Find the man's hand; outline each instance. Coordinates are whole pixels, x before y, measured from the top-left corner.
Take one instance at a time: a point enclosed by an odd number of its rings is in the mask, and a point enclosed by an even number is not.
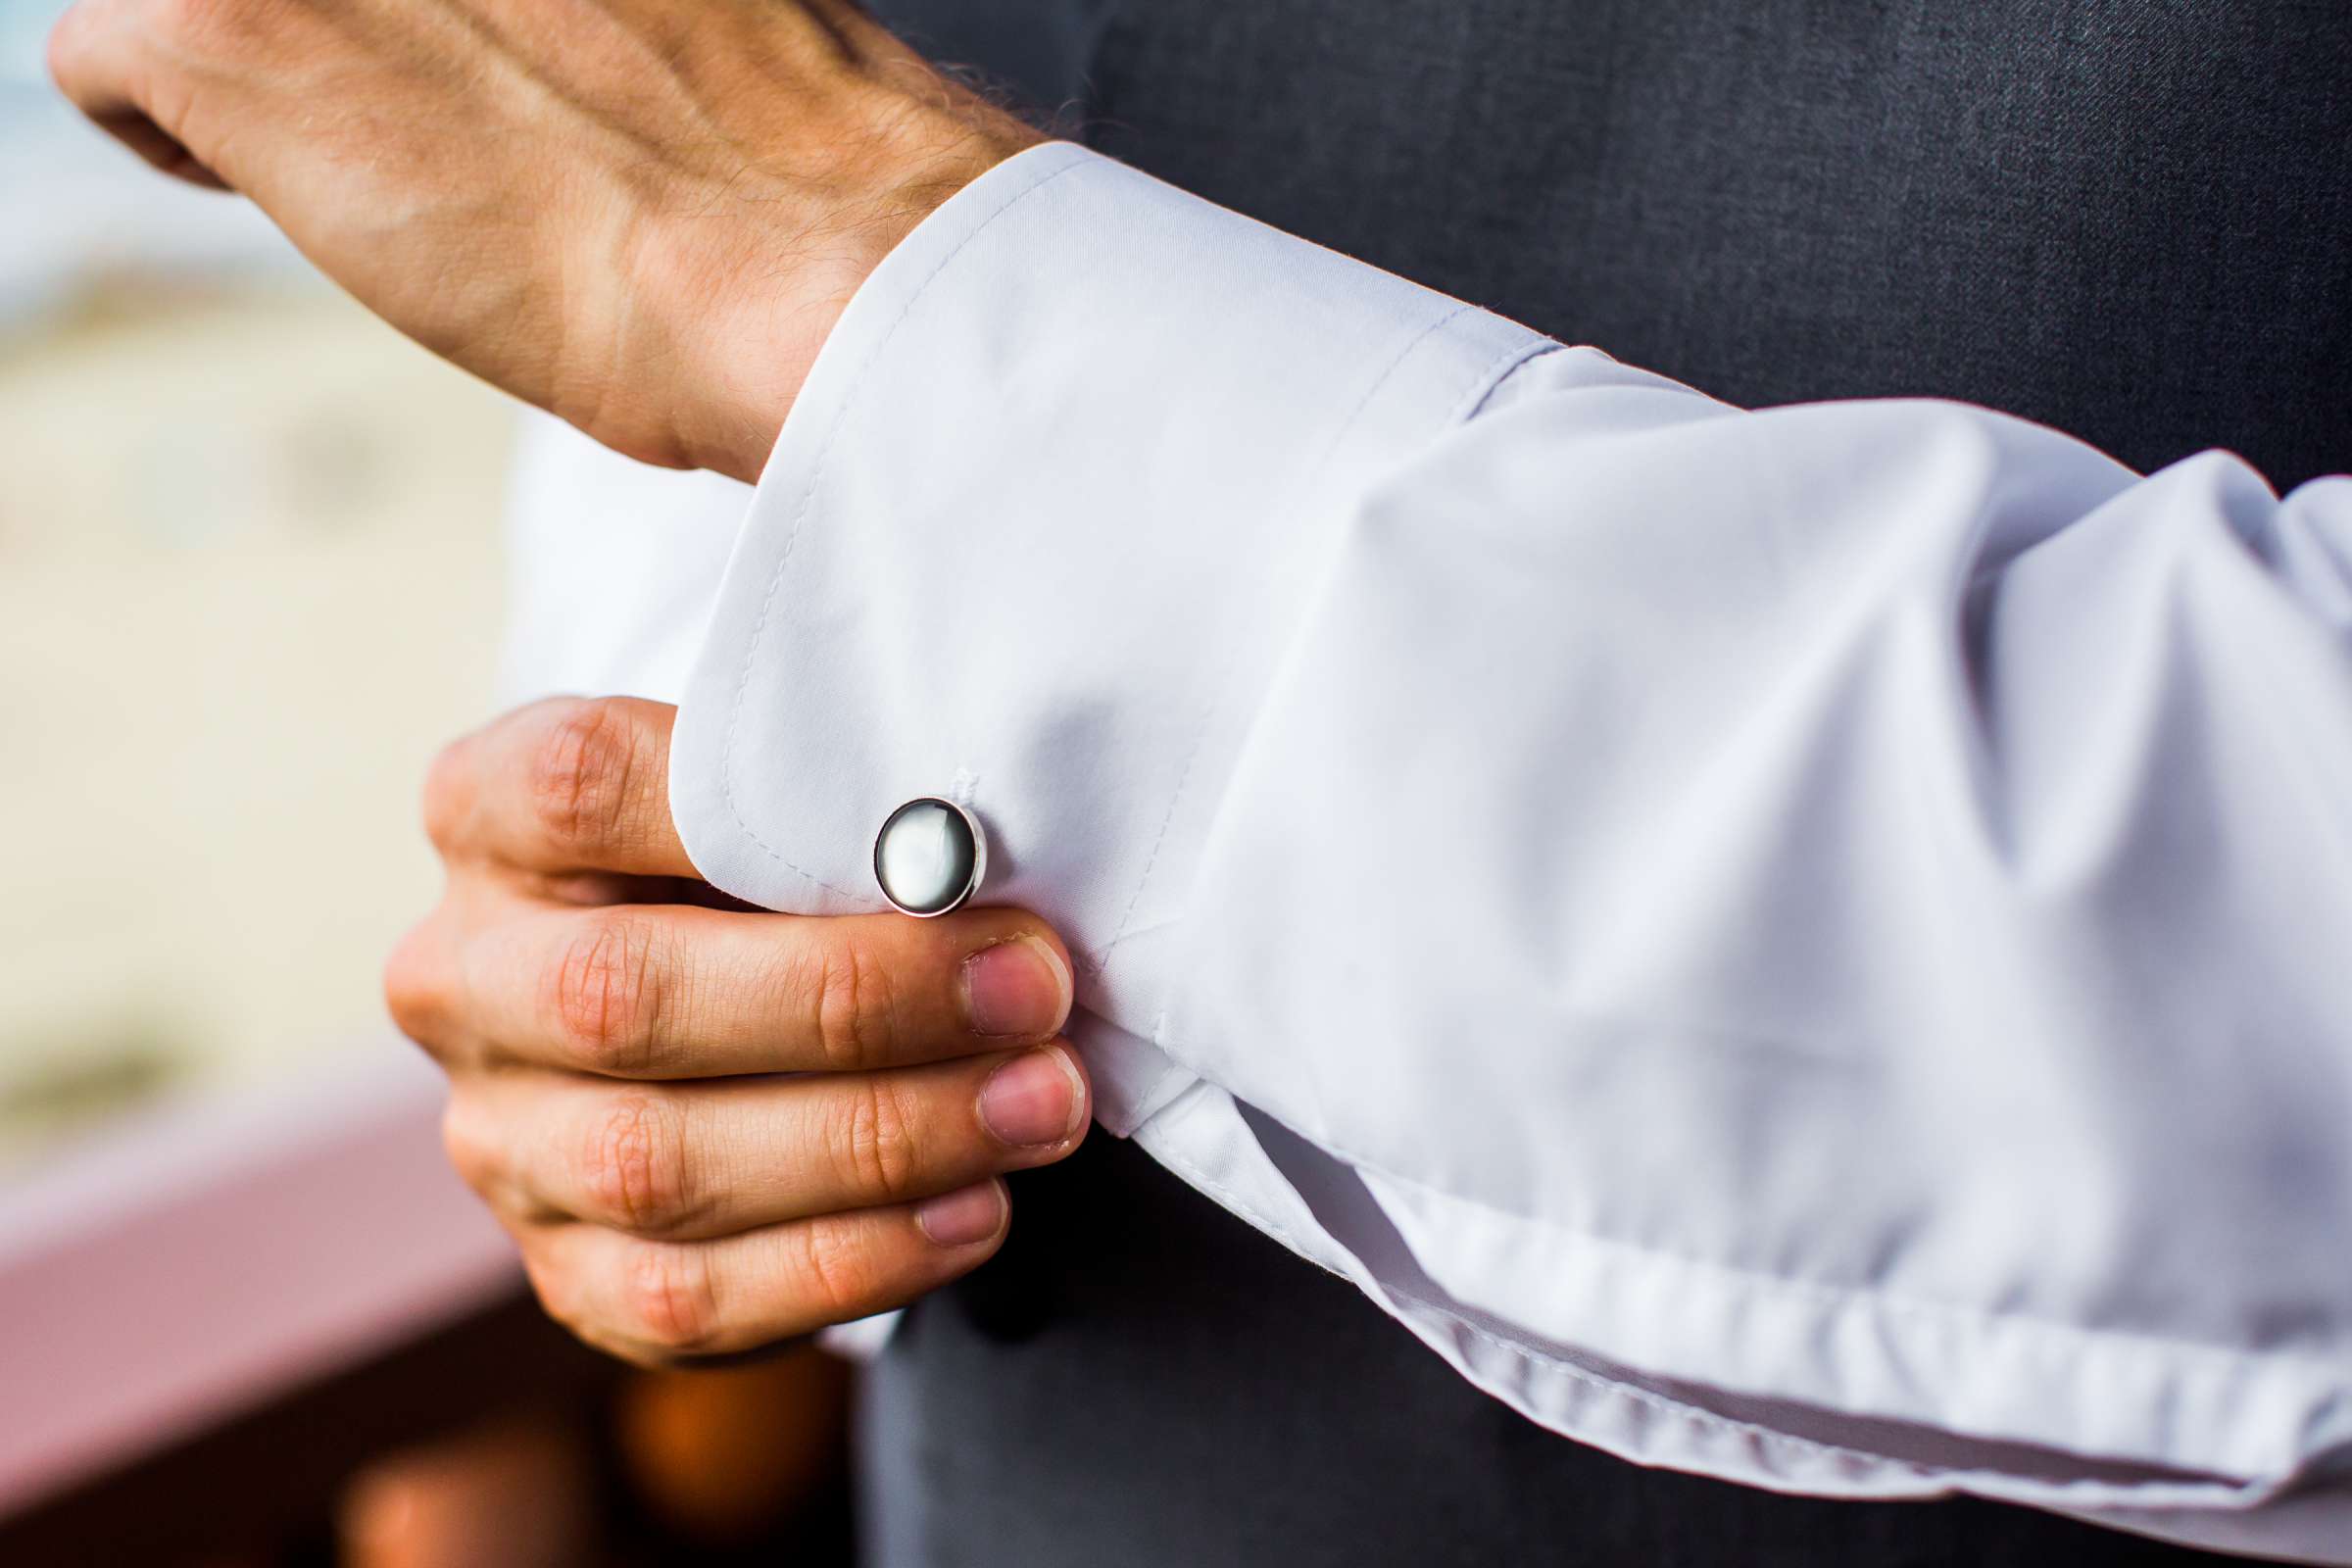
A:
[[[452,1159],[518,1241],[533,1283],[550,1311],[587,1341],[642,1363],[734,1351],[899,1305],[977,1265],[1000,1246],[1008,1213],[1000,1172],[1057,1161],[1077,1146],[1088,1124],[1089,1089],[1075,1053],[1054,1038],[1072,1002],[1069,960],[1056,936],[1021,910],[981,907],[928,922],[898,915],[805,918],[743,910],[694,879],[665,802],[671,708],[647,702],[560,700],[523,709],[448,750],[427,781],[426,825],[450,871],[443,904],[402,943],[386,973],[394,1017],[447,1068],[453,1085],[445,1131]]]
[[[923,216],[979,173],[1040,135],[936,73],[847,0],[78,0],[52,35],[52,74],[80,108],[163,170],[247,193],[322,268],[371,309],[439,354],[643,461],[755,477],[815,353],[858,283]]]

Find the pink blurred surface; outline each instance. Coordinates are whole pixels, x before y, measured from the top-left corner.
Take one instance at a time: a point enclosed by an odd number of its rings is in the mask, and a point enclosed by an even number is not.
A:
[[[192,1103],[121,1126],[0,1193],[0,1514],[14,1510],[481,1305],[520,1279],[509,1243],[442,1159],[438,1130],[442,1082],[426,1063],[397,1042],[369,1041],[329,1054],[310,1079],[242,1101]]]

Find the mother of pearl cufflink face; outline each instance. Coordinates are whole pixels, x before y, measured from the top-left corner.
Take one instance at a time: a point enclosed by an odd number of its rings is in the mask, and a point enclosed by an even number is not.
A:
[[[962,807],[942,798],[924,797],[906,802],[889,815],[876,836],[873,855],[874,874],[884,897],[898,909],[923,918],[946,914],[962,906],[979,888],[986,872],[986,840],[978,819]]]

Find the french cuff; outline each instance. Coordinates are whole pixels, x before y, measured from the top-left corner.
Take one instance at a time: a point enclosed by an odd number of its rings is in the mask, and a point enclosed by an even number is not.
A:
[[[1149,1045],[1167,988],[1165,943],[1245,725],[1352,503],[1396,462],[1468,415],[1510,368],[1552,344],[1529,330],[1243,218],[1070,144],[1050,143],[1008,160],[956,195],[893,251],[855,296],[821,352],[761,476],[677,720],[671,801],[686,849],[710,883],[763,906],[808,913],[882,909],[870,862],[875,828],[903,801],[942,795],[973,809],[989,835],[987,902],[1020,903],[1051,920],[1077,954],[1100,1112],[1126,1132],[1190,1082]]]

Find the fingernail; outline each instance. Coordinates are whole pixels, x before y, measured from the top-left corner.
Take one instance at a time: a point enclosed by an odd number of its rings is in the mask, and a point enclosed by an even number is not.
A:
[[[967,1015],[976,1033],[994,1036],[1047,1035],[1061,1027],[1071,1004],[1071,976],[1065,963],[1050,945],[1025,935],[985,948],[965,960],[962,977]]]
[[[1012,1147],[1032,1147],[1058,1143],[1075,1132],[1082,1107],[1080,1078],[1062,1048],[1049,1047],[1026,1053],[999,1066],[986,1081],[979,1095],[979,1113],[986,1126],[999,1140]]]
[[[949,1248],[968,1246],[991,1239],[1004,1223],[1004,1198],[999,1184],[992,1180],[929,1200],[918,1206],[915,1215],[918,1225],[934,1244]]]

